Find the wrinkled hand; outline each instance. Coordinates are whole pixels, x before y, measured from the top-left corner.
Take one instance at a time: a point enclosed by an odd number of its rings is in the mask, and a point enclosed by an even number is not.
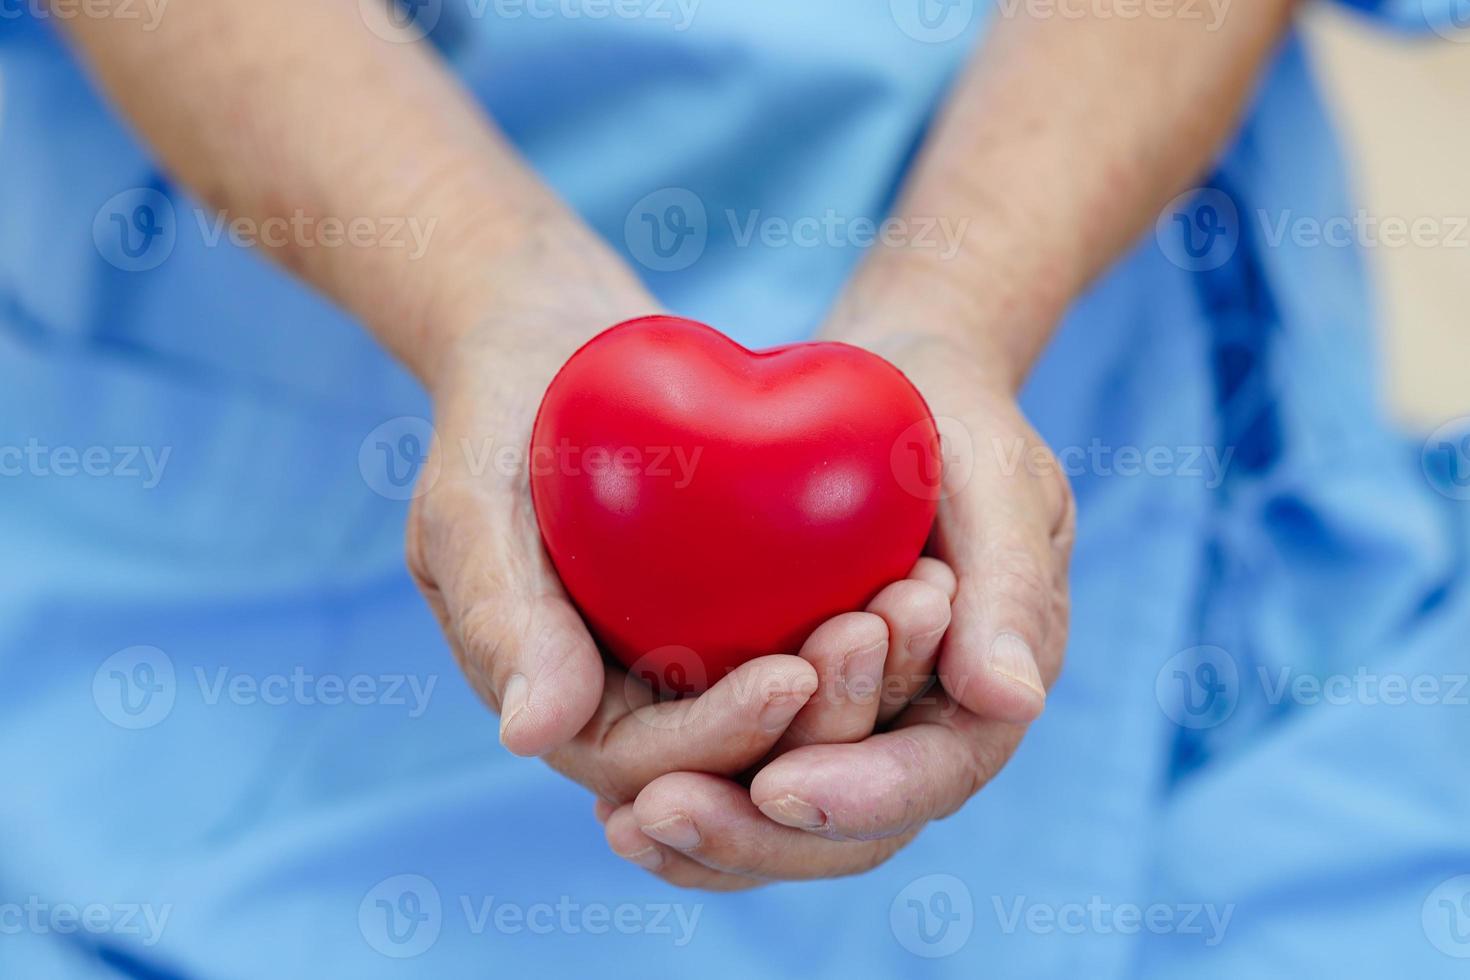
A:
[[[598,808],[611,845],[677,885],[717,889],[747,888],[765,881],[830,877],[866,871],[897,852],[928,822],[951,814],[988,782],[1012,756],[1028,724],[1038,716],[1062,663],[1068,616],[1067,568],[1075,527],[1074,505],[1064,474],[1019,411],[1009,381],[993,368],[990,353],[954,340],[898,335],[869,345],[899,366],[921,390],[939,422],[946,456],[938,520],[930,551],[955,571],[927,577],[951,601],[952,615],[937,654],[940,686],[879,723],[880,732],[860,740],[833,738],[822,744],[795,745],[757,772],[749,788],[715,773],[683,771],[660,776],[644,788],[630,806]],[[924,640],[905,670],[922,675]],[[845,339],[839,326],[828,336]]]
[[[866,611],[837,617],[818,629],[797,656],[776,654],[748,662],[696,699],[658,704],[645,684],[606,662],[562,588],[541,544],[530,497],[524,453],[541,397],[558,368],[582,342],[620,319],[658,311],[653,299],[620,281],[577,293],[575,286],[526,302],[496,303],[493,317],[479,319],[446,351],[434,376],[436,438],[407,527],[407,562],[471,685],[501,717],[501,742],[518,755],[537,755],[612,806],[627,804],[655,779],[675,772],[734,778],[791,747],[860,739],[872,731],[882,703],[893,703],[892,715],[930,675],[947,621],[954,576],[940,561],[922,560],[910,579],[891,585]],[[629,854],[645,864],[654,852],[646,846]]]

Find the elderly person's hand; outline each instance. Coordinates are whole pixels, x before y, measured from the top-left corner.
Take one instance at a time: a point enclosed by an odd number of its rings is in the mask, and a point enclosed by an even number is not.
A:
[[[924,558],[908,578],[884,589],[867,609],[838,616],[819,627],[799,651],[778,651],[744,664],[697,699],[659,703],[644,684],[605,660],[561,586],[539,539],[525,466],[486,465],[496,447],[526,448],[541,395],[559,367],[584,340],[622,318],[657,311],[657,304],[611,255],[577,229],[565,228],[556,236],[565,256],[581,263],[581,272],[552,281],[504,262],[473,291],[477,307],[440,313],[458,319],[435,330],[453,338],[431,369],[437,439],[407,529],[407,561],[468,678],[501,719],[501,740],[514,753],[539,756],[613,806],[630,803],[652,780],[671,773],[698,772],[733,780],[764,760],[799,746],[856,741],[871,733],[886,702],[893,713],[930,680],[940,641],[949,620],[954,576],[942,562]],[[623,853],[647,865],[659,852],[647,845]]]
[[[826,332],[829,338],[862,340],[901,367],[927,398],[946,440],[944,482],[933,487],[941,506],[925,581],[951,604],[952,618],[935,613],[926,626],[947,622],[947,632],[918,634],[891,646],[889,672],[902,686],[888,689],[871,736],[822,738],[819,744],[798,744],[763,767],[747,786],[716,773],[683,771],[653,779],[630,806],[600,810],[611,846],[679,885],[717,889],[744,888],[770,880],[820,878],[861,872],[889,858],[929,821],[951,814],[993,777],[1010,757],[1060,671],[1067,628],[1067,566],[1074,533],[1074,509],[1066,478],[1016,407],[1011,373],[999,370],[1000,353],[920,334],[879,334],[867,315],[860,321],[840,313]],[[925,690],[936,652],[941,688]]]

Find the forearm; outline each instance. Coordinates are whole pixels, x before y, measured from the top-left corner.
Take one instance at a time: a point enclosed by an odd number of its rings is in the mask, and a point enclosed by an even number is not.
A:
[[[229,220],[246,219],[260,229],[269,221],[348,222],[415,222],[426,240],[420,250],[378,240],[324,247],[319,240],[291,234],[260,238],[266,254],[355,314],[421,378],[429,379],[450,339],[494,303],[515,275],[490,275],[557,254],[572,279],[605,280],[608,295],[637,288],[601,244],[530,173],[424,44],[387,42],[364,27],[356,3],[337,0],[192,0],[170,7],[153,32],[125,18],[67,18],[63,22],[107,89],[171,172]]]
[[[998,18],[926,146],[895,211],[898,218],[943,218],[965,227],[962,247],[955,253],[901,246],[874,250],[841,303],[840,318],[855,339],[878,341],[895,323],[964,340],[995,360],[1006,385],[1019,385],[1070,302],[1133,241],[1169,199],[1194,180],[1234,127],[1260,68],[1287,25],[1294,0],[1250,0],[1232,8],[1214,30],[1208,18],[1105,16],[1100,4],[1089,4],[1086,18]]]

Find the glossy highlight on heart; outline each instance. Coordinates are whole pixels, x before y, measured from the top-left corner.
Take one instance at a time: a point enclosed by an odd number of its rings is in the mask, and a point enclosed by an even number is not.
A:
[[[662,693],[698,693],[750,658],[776,653],[795,654],[812,630],[833,615],[862,608],[888,583],[904,578],[922,550],[935,518],[941,461],[938,431],[922,396],[899,370],[877,355],[846,344],[817,342],[751,352],[709,326],[676,317],[655,316],[618,324],[589,341],[568,360],[549,386],[535,421],[529,458],[533,505],[546,549],[568,593],[603,647]]]

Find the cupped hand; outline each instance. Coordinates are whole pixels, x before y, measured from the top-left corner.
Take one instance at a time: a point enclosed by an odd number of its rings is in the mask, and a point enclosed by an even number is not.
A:
[[[1014,393],[1014,373],[998,369],[996,354],[979,344],[927,334],[885,334],[836,326],[828,334],[835,339],[857,338],[898,365],[921,390],[940,424],[945,458],[936,530],[930,550],[954,576],[940,581],[952,614],[937,650],[940,686],[899,709],[895,699],[871,737],[822,739],[806,745],[786,738],[790,750],[769,761],[747,786],[714,773],[685,771],[660,776],[644,788],[631,805],[600,810],[610,844],[676,885],[717,889],[743,888],[773,880],[822,878],[862,872],[888,859],[930,821],[954,813],[1008,762],[1061,670],[1068,618],[1067,572],[1075,525],[1074,503],[1062,469],[1021,414]],[[923,673],[922,656],[912,666],[914,676]]]
[[[655,300],[615,273],[593,287],[568,284],[511,300],[498,293],[492,316],[480,316],[446,347],[432,375],[436,436],[407,525],[407,563],[472,687],[500,717],[501,741],[513,753],[538,757],[593,792],[606,807],[628,804],[656,778],[676,773],[704,773],[732,779],[795,747],[860,739],[870,733],[879,717],[890,716],[932,677],[939,640],[948,624],[953,575],[940,561],[923,560],[908,579],[888,587],[866,611],[839,616],[820,627],[797,656],[781,650],[744,664],[697,699],[659,703],[645,685],[605,659],[561,586],[541,543],[531,502],[525,455],[540,398],[557,370],[581,343],[617,321],[658,311]]]

